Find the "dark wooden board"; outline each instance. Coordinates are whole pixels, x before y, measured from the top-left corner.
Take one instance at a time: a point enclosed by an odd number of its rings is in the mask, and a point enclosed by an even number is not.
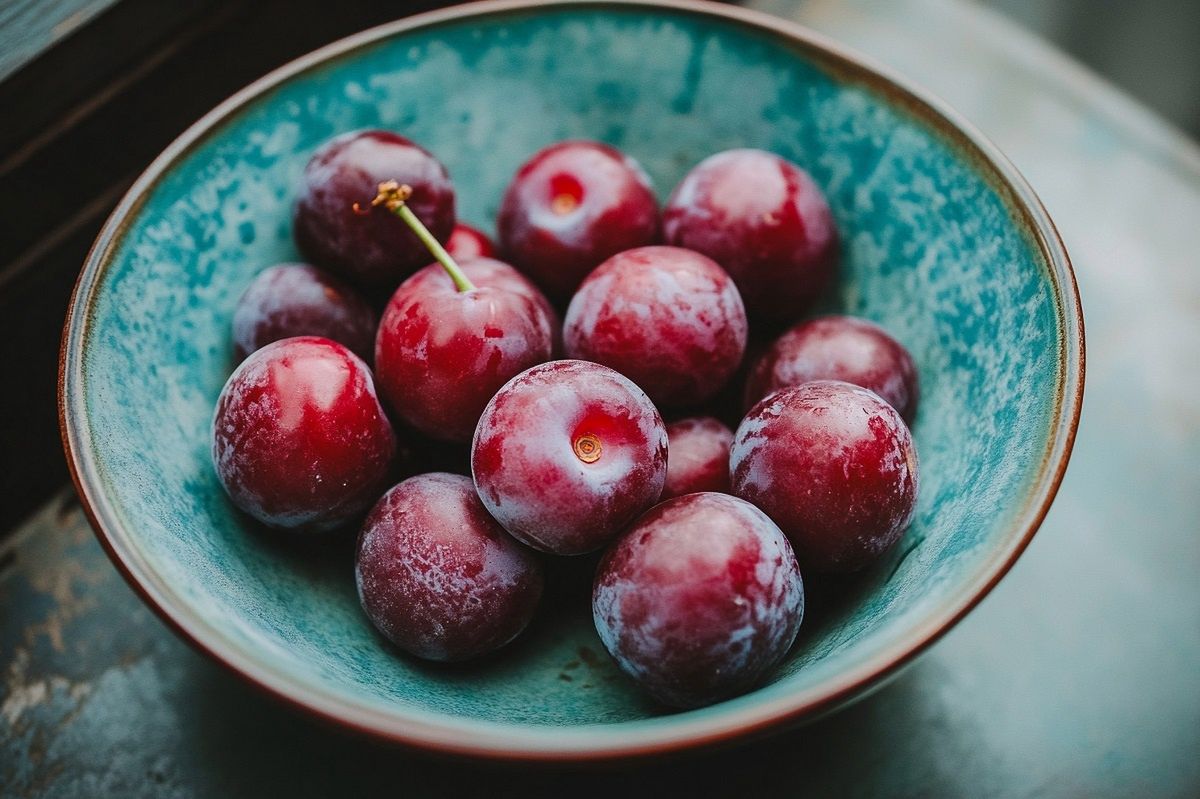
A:
[[[234,0],[119,0],[0,82],[0,303],[0,373],[6,377],[0,405],[0,536],[68,480],[58,441],[55,393],[59,336],[72,285],[92,240],[113,206],[138,173],[178,134],[228,95],[286,61],[355,31],[440,4],[428,2],[372,2],[368,0],[262,0],[250,4]]]

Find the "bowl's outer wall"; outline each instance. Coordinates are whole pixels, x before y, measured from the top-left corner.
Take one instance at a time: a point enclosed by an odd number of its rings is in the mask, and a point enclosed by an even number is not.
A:
[[[231,367],[230,317],[236,298],[258,270],[294,257],[289,204],[311,151],[333,134],[361,127],[388,127],[427,145],[446,163],[457,185],[460,219],[487,226],[513,170],[538,147],[563,138],[596,138],[620,147],[644,164],[662,197],[704,155],[746,145],[772,150],[803,165],[824,188],[843,235],[843,279],[833,306],[879,321],[911,349],[919,365],[923,400],[914,429],[921,464],[921,494],[914,524],[885,564],[837,589],[814,586],[810,615],[793,654],[768,687],[721,707],[762,703],[819,685],[907,635],[971,574],[1024,509],[1044,461],[1059,405],[1064,332],[1056,310],[1051,269],[989,178],[930,125],[868,87],[847,81],[771,33],[689,13],[584,6],[444,22],[355,50],[272,89],[212,131],[165,173],[130,219],[90,297],[81,374],[85,437],[102,491],[129,538],[122,543],[157,572],[160,588],[264,667],[384,712],[428,711],[496,722],[545,725],[670,723],[639,720],[662,714],[615,671],[594,637],[585,595],[541,620],[503,655],[472,665],[444,669],[397,656],[375,635],[356,605],[349,542],[293,548],[255,529],[226,502],[208,459],[212,405]]]

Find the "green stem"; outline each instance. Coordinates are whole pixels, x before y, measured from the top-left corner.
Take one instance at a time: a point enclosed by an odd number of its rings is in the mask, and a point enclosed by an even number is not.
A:
[[[427,228],[406,204],[400,204],[394,208],[393,212],[407,224],[430,251],[438,262],[442,265],[454,283],[458,291],[462,292],[474,290],[474,285],[451,256],[430,232]]]
[[[370,202],[372,207],[381,205],[404,221],[446,271],[459,292],[471,291],[476,288],[452,257],[437,240],[423,223],[404,202],[411,196],[412,190],[410,186],[398,184],[395,180],[379,184],[377,196]],[[363,208],[356,202],[354,208],[355,213],[365,214],[370,212],[370,208]]]

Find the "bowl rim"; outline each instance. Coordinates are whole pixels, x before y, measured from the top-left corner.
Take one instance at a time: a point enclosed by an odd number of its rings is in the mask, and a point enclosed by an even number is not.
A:
[[[487,0],[423,13],[364,30],[299,57],[239,90],[199,119],[156,157],[117,204],[89,251],[71,296],[59,353],[58,404],[60,431],[69,469],[87,518],[106,552],[135,592],[182,638],[252,686],[312,716],[376,738],[445,754],[527,761],[577,761],[633,758],[720,743],[822,714],[861,695],[916,658],[970,612],[1006,574],[1030,542],[1049,509],[1066,470],[1081,414],[1085,368],[1084,321],[1073,266],[1053,221],[1027,181],[991,141],[943,101],[867,57],[797,23],[761,12],[700,0]],[[562,727],[497,723],[409,708],[383,712],[366,702],[273,669],[195,614],[140,554],[105,491],[97,470],[83,392],[83,353],[97,287],[132,218],[167,170],[240,109],[290,78],[401,33],[465,19],[573,8],[678,12],[713,19],[768,34],[804,52],[823,68],[866,86],[919,117],[957,149],[999,192],[1049,265],[1061,342],[1058,353],[1058,380],[1050,433],[1024,506],[1014,516],[998,547],[975,563],[975,572],[937,605],[928,617],[851,669],[814,687],[763,702],[742,702],[715,713],[710,709],[633,722]]]

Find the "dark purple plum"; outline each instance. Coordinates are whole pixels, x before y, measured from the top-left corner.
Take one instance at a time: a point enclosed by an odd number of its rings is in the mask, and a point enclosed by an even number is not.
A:
[[[367,616],[382,634],[402,649],[421,658],[440,661],[458,661],[482,655],[504,646],[524,630],[536,610],[543,588],[542,566],[537,556],[508,536],[482,506],[469,478],[444,472],[418,475],[396,485],[383,496],[368,515],[358,542],[355,573],[360,601]]]
[[[609,145],[587,141],[565,141],[546,147],[521,166],[502,198],[497,224],[501,248],[507,259],[531,277],[554,301],[565,301],[590,271],[612,255],[631,248],[657,243],[661,234],[658,206],[648,178],[637,162]]]
[[[251,354],[230,376],[219,397],[213,423],[212,457],[219,479],[235,505],[269,526],[308,532],[326,531],[355,519],[376,500],[387,484],[397,447],[392,427],[377,397],[369,367],[346,347],[323,337],[296,337],[273,342]]]
[[[339,342],[369,363],[373,362],[374,340],[379,317],[364,298],[347,284],[308,264],[289,263],[274,266],[262,271],[248,286],[235,307],[233,318],[233,334],[236,356],[239,361],[269,343],[294,336],[319,336]]]
[[[748,333],[746,313],[735,284],[719,265],[701,254],[675,247],[647,246],[621,252],[601,264],[583,281],[571,302],[564,321],[564,344],[567,357],[593,361],[612,367],[634,381],[660,406],[682,407],[697,404],[716,394],[737,369],[745,350]]]
[[[801,323],[786,332],[758,359],[747,380],[744,405],[747,409],[773,391],[813,380],[840,380],[870,389],[894,407],[908,421],[915,415],[919,392],[917,372],[913,359],[907,350],[881,327],[867,320],[848,316],[826,316]]]
[[[660,498],[667,471],[667,435],[661,416],[644,392],[625,377],[601,364],[563,359],[535,366],[512,379],[492,397],[480,418],[472,446],[472,471],[478,493],[488,511],[517,539],[542,551],[563,555],[581,554],[599,549]]]
[[[687,708],[709,704],[750,690],[781,662],[797,635],[803,617],[804,595],[798,563],[783,533],[763,512],[739,498],[717,493],[694,493],[662,502],[636,521],[606,553],[598,572],[593,593],[593,616],[600,638],[621,669],[662,703]]]
[[[895,409],[873,392],[843,381],[814,381],[772,393],[750,411],[736,431],[730,462],[733,493],[764,510],[789,537],[803,569],[827,572],[852,572],[872,563],[899,539],[913,517],[918,491],[918,468],[916,452],[909,430]]]
[[[397,416],[426,435],[445,441],[469,442],[485,405],[510,378],[530,367],[552,359],[556,319],[547,314],[548,302],[534,290],[530,291],[512,268],[489,258],[463,262],[460,268],[474,287],[460,292],[441,264],[433,263],[406,280],[396,291],[385,309],[378,331],[375,356],[376,372],[380,390]]]
[[[405,223],[381,207],[365,207],[362,213],[356,211],[354,205],[366,206],[377,193],[380,184],[391,180],[412,187],[409,207],[439,241],[449,237],[455,225],[455,192],[445,168],[426,150],[398,134],[380,130],[363,130],[337,136],[318,149],[304,170],[294,210],[294,234],[297,244],[308,260],[374,292],[390,292],[407,276],[432,261],[426,248]]]
[[[668,443],[668,471],[662,499],[703,491],[730,493],[729,456],[734,432],[713,417],[691,417],[667,425]]]
[[[769,325],[788,324],[801,316],[834,279],[838,256],[838,233],[824,196],[810,176],[798,166],[772,153],[750,149],[735,149],[711,155],[694,168],[675,189],[663,210],[664,230],[667,243],[704,253],[728,271],[737,285],[751,320]]]

